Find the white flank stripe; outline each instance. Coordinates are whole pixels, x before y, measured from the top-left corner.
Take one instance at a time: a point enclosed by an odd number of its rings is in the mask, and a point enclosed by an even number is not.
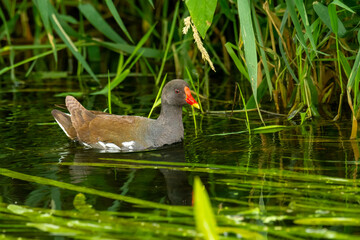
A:
[[[122,145],[127,148],[131,150],[131,148],[132,150],[135,144],[135,141],[130,141],[128,142],[123,142]]]
[[[111,143],[106,143],[106,147],[109,149],[114,150],[121,150],[121,148],[115,144]]]

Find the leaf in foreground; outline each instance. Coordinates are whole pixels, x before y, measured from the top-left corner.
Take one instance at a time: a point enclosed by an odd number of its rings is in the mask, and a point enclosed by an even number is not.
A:
[[[196,177],[194,180],[194,212],[196,223],[197,230],[203,234],[205,239],[218,239],[217,228],[216,220],[215,219],[209,198],[204,186],[201,182],[200,178]]]

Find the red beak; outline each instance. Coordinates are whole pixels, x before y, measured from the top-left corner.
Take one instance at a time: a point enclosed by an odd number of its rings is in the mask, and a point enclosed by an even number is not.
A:
[[[184,88],[184,89],[186,96],[186,102],[191,105],[195,107],[196,108],[200,109],[199,105],[193,97],[192,97],[190,89],[187,87]]]

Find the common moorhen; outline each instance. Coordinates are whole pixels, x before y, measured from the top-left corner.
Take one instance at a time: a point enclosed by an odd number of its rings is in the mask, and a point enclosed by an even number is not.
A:
[[[90,111],[86,109],[72,96],[67,96],[65,101],[69,114],[53,109],[52,114],[56,121],[65,133],[70,139],[78,141],[86,147],[91,148],[102,149],[108,151],[127,151],[142,150],[150,148],[156,148],[168,144],[179,142],[184,138],[184,131],[182,119],[182,106],[187,103],[199,109],[198,104],[192,96],[188,85],[184,80],[176,79],[167,83],[162,91],[161,100],[161,111],[159,116],[156,120],[138,116],[125,116],[108,114],[100,112]]]

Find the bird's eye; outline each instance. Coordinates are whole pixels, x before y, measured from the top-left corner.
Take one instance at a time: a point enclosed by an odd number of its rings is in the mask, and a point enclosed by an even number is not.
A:
[[[175,93],[177,94],[181,91],[179,89],[175,89]]]

